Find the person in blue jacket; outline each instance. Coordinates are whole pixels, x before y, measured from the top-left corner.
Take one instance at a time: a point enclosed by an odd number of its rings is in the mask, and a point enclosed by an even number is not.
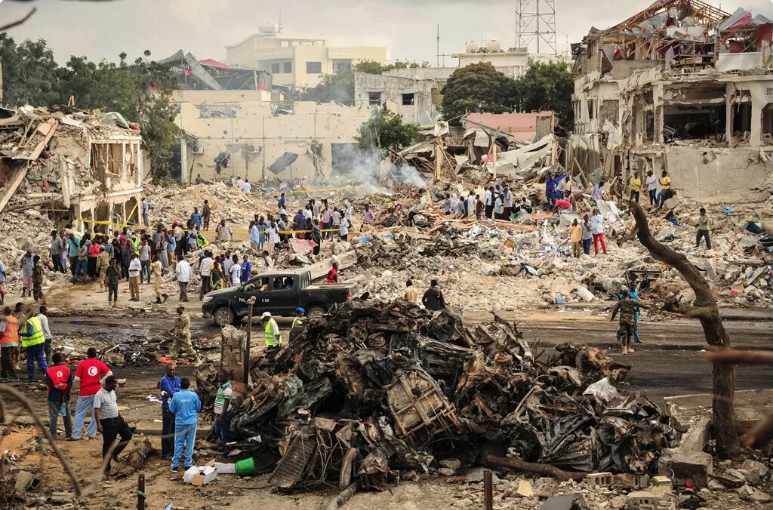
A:
[[[169,410],[175,414],[175,445],[171,468],[172,472],[177,472],[183,453],[185,447],[185,455],[184,468],[192,467],[192,458],[198,422],[198,413],[201,409],[201,403],[198,395],[190,390],[190,379],[182,378],[180,382],[180,391],[175,394],[169,405]]]
[[[548,173],[546,181],[546,195],[548,204],[548,208],[551,209],[555,205],[555,201],[560,197],[556,191],[557,186],[562,180],[568,176],[568,174],[565,174],[556,178],[552,178],[552,174]]]

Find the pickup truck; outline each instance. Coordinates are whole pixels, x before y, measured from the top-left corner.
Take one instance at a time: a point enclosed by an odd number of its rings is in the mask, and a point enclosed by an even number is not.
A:
[[[253,316],[261,316],[265,311],[277,316],[295,316],[297,308],[304,308],[308,317],[326,313],[332,304],[346,302],[352,298],[352,287],[346,284],[328,284],[312,285],[310,271],[295,271],[264,273],[237,287],[231,287],[211,292],[203,297],[202,312],[204,318],[212,318],[217,325],[221,327],[229,324],[236,325],[248,314],[248,300],[255,295],[256,301],[253,310]]]

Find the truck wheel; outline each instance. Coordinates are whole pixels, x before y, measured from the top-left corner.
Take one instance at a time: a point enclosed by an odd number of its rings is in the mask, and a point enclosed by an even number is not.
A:
[[[226,306],[222,306],[214,311],[213,316],[214,321],[217,326],[222,327],[233,324],[235,319],[235,315],[232,309]]]
[[[321,306],[314,306],[309,309],[309,310],[307,314],[309,318],[315,318],[325,314],[326,312],[325,308]]]

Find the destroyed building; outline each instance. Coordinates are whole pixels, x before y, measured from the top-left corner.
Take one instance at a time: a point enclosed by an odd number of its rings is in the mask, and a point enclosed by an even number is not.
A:
[[[174,92],[172,100],[179,105],[176,123],[185,135],[181,141],[181,169],[172,175],[188,184],[200,176],[205,179],[228,179],[239,176],[252,182],[294,179],[324,179],[344,166],[348,168],[351,150],[356,144],[360,126],[371,118],[372,112],[368,107],[349,107],[337,103],[295,102],[272,102],[269,91],[179,90]]]
[[[773,39],[773,21],[743,9],[730,14],[699,0],[658,0],[647,9],[607,30],[592,29],[580,44],[574,46],[576,79],[574,96],[575,130],[571,145],[581,167],[592,172],[602,170],[605,177],[619,176],[626,181],[634,173],[643,178],[649,169],[659,176],[662,170],[667,170],[678,193],[687,199],[710,203],[759,202],[768,198],[770,192],[763,184],[773,171],[769,160],[773,151],[773,73],[771,69],[771,43]]]
[[[179,88],[185,90],[255,90],[272,91],[272,77],[270,73],[264,70],[236,67],[230,66],[212,59],[198,60],[190,53],[180,50],[173,55],[158,63],[169,66],[179,79]]]
[[[83,220],[93,221],[126,222],[136,210],[141,197],[144,170],[140,131],[136,124],[126,122],[119,113],[105,113],[94,115],[69,108],[64,111],[50,112],[44,108],[23,107],[17,110],[2,110],[5,117],[0,122],[2,157],[0,163],[0,212],[30,211],[49,213],[58,221],[60,227],[70,225],[79,230],[92,229],[94,225],[85,225]]]
[[[442,87],[438,81],[408,77],[390,76],[357,72],[355,76],[355,105],[383,109],[401,115],[404,122],[419,125],[434,125],[434,120],[439,117],[438,107],[441,103],[440,91]]]

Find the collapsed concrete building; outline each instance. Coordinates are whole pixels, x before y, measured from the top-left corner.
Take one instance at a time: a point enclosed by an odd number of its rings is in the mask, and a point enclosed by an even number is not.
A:
[[[50,112],[46,109],[26,106],[16,110],[1,109],[0,135],[0,212],[27,211],[31,209],[51,215],[57,227],[71,226],[79,230],[104,230],[103,226],[91,222],[128,222],[132,217],[137,220],[137,210],[141,198],[144,162],[140,132],[137,124],[127,123],[118,113],[104,113],[96,115],[67,108],[62,111]]]
[[[648,170],[669,172],[675,190],[684,198],[708,203],[761,202],[771,195],[764,183],[773,173],[773,67],[771,44],[773,37],[773,21],[740,8],[732,15],[699,0],[658,0],[647,9],[608,30],[592,29],[581,44],[574,45],[576,78],[574,95],[575,131],[571,143],[580,166],[591,173],[599,172],[608,179],[618,176],[626,182],[633,173],[645,177]]]

